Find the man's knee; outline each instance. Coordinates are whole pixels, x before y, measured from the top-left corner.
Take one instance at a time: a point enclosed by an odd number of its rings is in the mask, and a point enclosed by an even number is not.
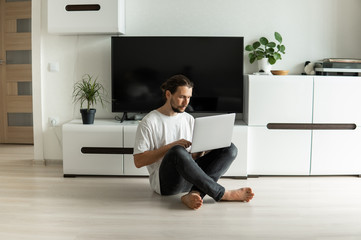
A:
[[[187,150],[182,146],[178,145],[175,146],[168,150],[167,155],[177,156],[177,157],[181,156],[185,156],[189,154]]]
[[[224,150],[226,150],[228,155],[229,155],[229,159],[230,158],[233,160],[237,157],[238,151],[237,147],[232,143],[231,144],[231,145]]]
[[[194,162],[190,154],[183,146],[177,145],[168,150],[168,151],[163,160],[174,162],[172,163],[176,165],[180,164],[183,165],[189,162]]]

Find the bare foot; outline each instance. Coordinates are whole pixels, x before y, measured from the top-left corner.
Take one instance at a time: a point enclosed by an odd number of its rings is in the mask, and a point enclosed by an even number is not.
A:
[[[237,201],[248,202],[253,198],[254,194],[252,191],[252,189],[247,187],[248,188],[243,188],[232,190],[226,190],[221,200],[224,201]]]
[[[195,210],[200,208],[202,206],[203,202],[202,198],[201,198],[199,193],[197,192],[191,192],[181,197],[181,201],[188,207]]]

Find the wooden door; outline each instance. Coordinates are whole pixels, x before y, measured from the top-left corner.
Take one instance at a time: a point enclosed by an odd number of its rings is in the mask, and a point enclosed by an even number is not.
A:
[[[0,143],[12,143],[33,144],[33,125],[32,102],[32,81],[31,48],[31,1],[27,0],[0,0],[0,57],[1,61],[0,66],[0,109],[1,113],[0,122]]]

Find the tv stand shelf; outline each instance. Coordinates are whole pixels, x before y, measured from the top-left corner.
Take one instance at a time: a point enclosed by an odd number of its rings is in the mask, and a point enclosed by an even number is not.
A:
[[[121,123],[118,121],[110,119],[96,119],[93,125],[83,125],[80,118],[63,125],[63,172],[65,177],[70,177],[86,175],[111,176],[149,176],[145,167],[139,169],[134,166],[133,157],[132,156],[136,130],[139,121],[125,121]],[[246,177],[247,161],[247,126],[242,122],[237,122],[234,129],[233,143],[238,147],[239,153],[233,164],[226,174],[226,176],[239,177]]]

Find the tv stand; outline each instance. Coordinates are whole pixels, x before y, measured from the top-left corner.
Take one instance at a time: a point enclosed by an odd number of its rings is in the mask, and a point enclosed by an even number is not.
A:
[[[361,113],[358,109],[361,101],[361,77],[329,76],[273,76],[249,75],[245,80],[244,123],[236,120],[232,142],[238,147],[238,155],[225,176],[245,177],[249,176],[278,175],[299,175],[303,176],[336,175],[352,175],[361,176],[361,150],[360,146],[361,138]],[[117,121],[109,119],[105,120],[96,119],[94,125],[83,125],[79,119],[63,125],[63,158],[64,176],[91,175],[121,175],[125,176],[136,175],[149,175],[145,167],[139,169],[134,166],[132,153],[138,121]]]
[[[104,176],[147,176],[148,174],[146,167],[140,168],[135,167],[132,153],[134,145],[136,130],[138,125],[138,121],[125,121],[119,124],[119,120],[103,119],[95,119],[94,125],[86,125],[82,124],[79,118],[63,125],[63,171],[64,177],[85,176],[91,175]],[[246,178],[247,174],[247,126],[242,122],[236,122],[232,142],[238,147],[238,156],[230,168],[225,175],[231,177]]]

